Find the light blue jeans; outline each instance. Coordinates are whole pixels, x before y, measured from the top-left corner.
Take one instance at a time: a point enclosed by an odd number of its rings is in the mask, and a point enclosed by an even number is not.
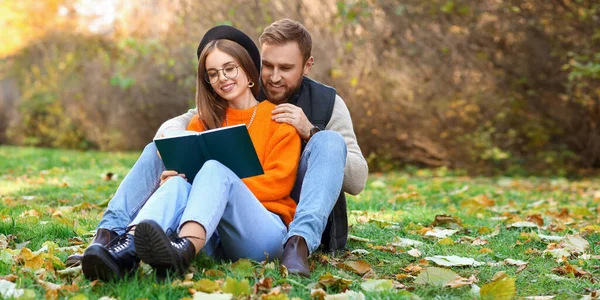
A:
[[[138,159],[132,168],[122,181],[116,191],[114,196],[109,202],[106,210],[97,227],[98,229],[103,228],[115,231],[118,234],[123,234],[126,230],[127,225],[133,220],[149,198],[159,187],[161,173],[165,170],[164,164],[158,155],[156,146],[153,142],[146,146]]]
[[[301,156],[296,181],[291,195],[298,203],[293,221],[289,224],[289,232],[283,241],[284,245],[289,238],[295,235],[302,236],[306,241],[310,254],[320,246],[322,234],[326,226],[328,218],[337,200],[342,188],[347,151],[346,145],[342,136],[337,131],[325,130],[316,133],[306,145]]]
[[[180,177],[170,178],[153,194],[130,225],[136,225],[146,219],[151,219],[157,222],[165,231],[170,230],[177,232],[184,223],[192,221],[196,222],[203,226],[209,239],[203,251],[209,256],[236,260],[242,258],[248,258],[259,261],[271,258],[280,258],[283,251],[281,242],[286,236],[287,228],[279,216],[268,211],[241,180],[229,169],[217,161],[211,160],[206,162],[196,176],[192,185]]]
[[[292,235],[298,235],[304,237],[311,253],[319,247],[328,217],[338,197],[342,187],[346,157],[346,146],[342,136],[334,131],[325,130],[317,133],[309,140],[302,154],[298,171],[297,180],[291,195],[296,200],[300,199],[293,222],[290,224],[288,234],[282,241],[282,246]],[[160,175],[164,170],[164,166],[157,154],[157,150],[154,143],[150,143],[145,148],[137,161],[121,183],[110,202],[97,228],[105,228],[121,234],[125,231],[126,226],[132,222],[151,195],[157,190],[160,180]],[[208,253],[209,244],[216,242],[211,238],[205,247]]]

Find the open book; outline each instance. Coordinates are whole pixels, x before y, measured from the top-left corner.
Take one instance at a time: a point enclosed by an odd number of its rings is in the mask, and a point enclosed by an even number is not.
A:
[[[159,138],[154,140],[165,166],[167,170],[173,170],[186,175],[188,182],[192,183],[196,174],[207,160],[215,160],[223,164],[241,178],[249,177],[264,174],[263,170],[245,124],[240,124],[235,126],[223,127],[202,132],[186,131],[179,131],[176,135]]]

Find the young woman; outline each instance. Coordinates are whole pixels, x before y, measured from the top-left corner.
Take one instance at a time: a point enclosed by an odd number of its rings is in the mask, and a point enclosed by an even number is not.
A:
[[[301,149],[299,136],[294,128],[288,124],[272,121],[271,112],[275,105],[267,101],[257,102],[260,62],[256,58],[259,50],[249,37],[231,26],[218,26],[208,31],[206,36],[225,37],[208,41],[200,55],[197,75],[197,93],[196,98],[199,114],[188,124],[188,130],[200,131],[245,123],[265,173],[258,176],[241,179],[225,166],[215,161],[206,162],[191,184],[185,180],[185,174],[178,174],[174,171],[165,171],[161,176],[161,186],[150,198],[131,223],[129,231],[115,239],[106,247],[98,244],[92,245],[85,251],[82,263],[83,272],[88,279],[104,279],[119,278],[136,268],[140,259],[149,264],[161,275],[170,270],[183,273],[197,253],[202,250],[210,256],[235,260],[242,258],[261,260],[280,257],[282,253],[282,242],[295,212],[296,205],[289,195],[294,183]],[[167,232],[180,232],[176,236]]]

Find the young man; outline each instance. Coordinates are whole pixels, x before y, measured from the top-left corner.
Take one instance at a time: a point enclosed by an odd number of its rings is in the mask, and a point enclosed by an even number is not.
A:
[[[315,59],[311,56],[312,42],[310,34],[302,24],[288,19],[283,19],[272,24],[266,28],[260,38],[262,61],[261,82],[266,99],[278,105],[272,112],[274,121],[288,123],[294,126],[305,143],[292,196],[298,203],[293,222],[289,226],[289,231],[284,243],[282,263],[290,273],[308,277],[310,273],[307,257],[323,242],[328,249],[337,250],[344,247],[347,239],[347,224],[345,192],[356,195],[364,188],[369,170],[357,142],[349,112],[344,102],[334,89],[307,78]],[[125,227],[134,217],[157,187],[164,167],[156,152],[156,147],[152,143],[147,146],[134,166],[124,179],[110,203],[98,227],[98,232],[92,243],[107,244],[110,238],[123,233]],[[170,130],[184,130],[197,111],[194,109],[185,114],[167,121],[158,130],[157,137]],[[82,257],[73,255],[67,259],[67,265],[77,263]]]

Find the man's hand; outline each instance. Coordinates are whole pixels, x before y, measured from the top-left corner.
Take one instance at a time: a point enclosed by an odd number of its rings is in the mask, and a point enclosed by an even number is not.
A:
[[[182,178],[187,180],[185,176],[185,174],[180,174],[176,171],[168,170],[167,171],[163,171],[160,177],[161,181],[160,182],[160,186],[161,186],[170,178],[176,176],[182,177]]]
[[[285,103],[277,105],[275,109],[272,112],[272,120],[282,123],[287,123],[295,127],[299,135],[303,140],[307,140],[310,135],[310,131],[313,126],[311,122],[309,121],[301,108],[292,104]]]

